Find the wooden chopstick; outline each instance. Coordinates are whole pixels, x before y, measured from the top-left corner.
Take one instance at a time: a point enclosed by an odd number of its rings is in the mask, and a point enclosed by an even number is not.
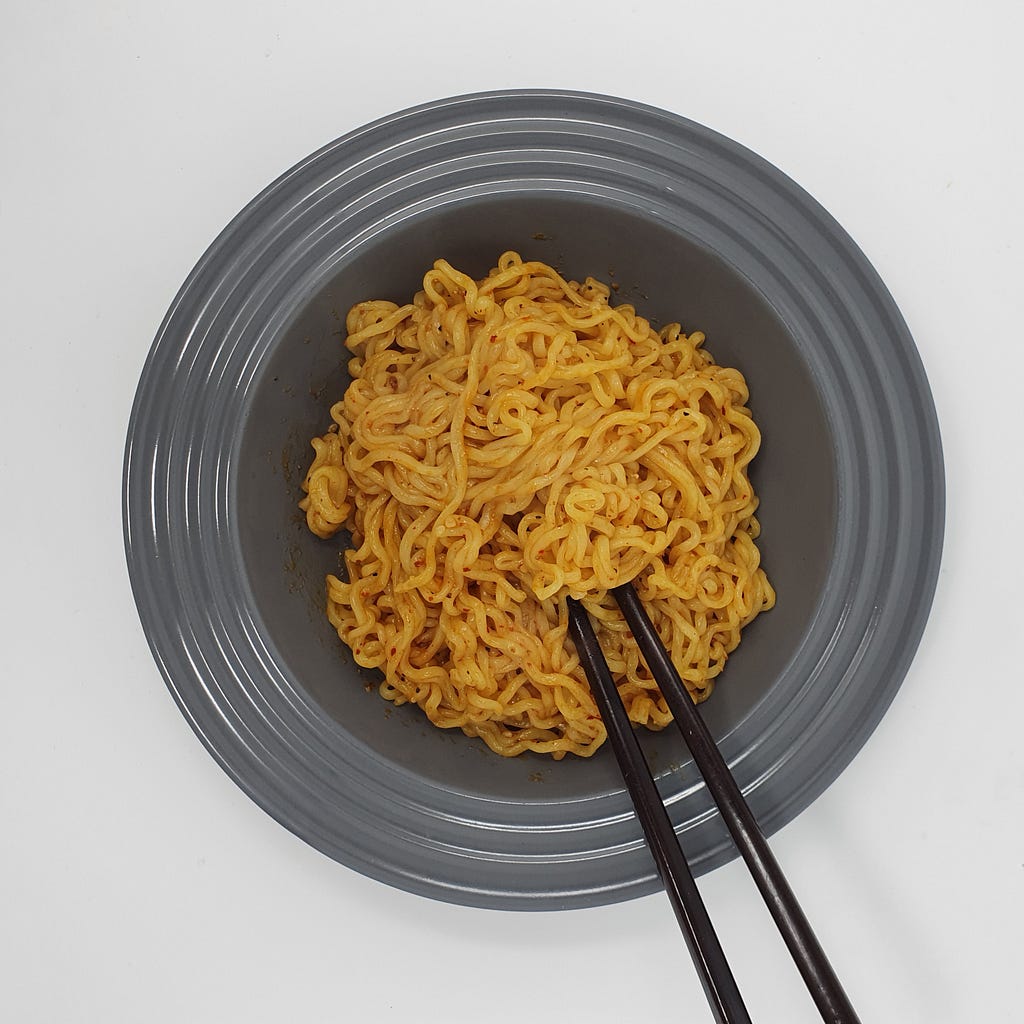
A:
[[[826,956],[713,738],[686,689],[631,583],[612,590],[644,658],[666,701],[715,802],[799,970],[823,1020],[831,1024],[859,1024],[859,1019]]]
[[[750,1019],[726,958],[635,735],[630,721],[620,698],[586,611],[580,603],[568,598],[569,628],[581,663],[587,676],[643,831],[688,947],[716,1021],[720,1024],[750,1024]]]

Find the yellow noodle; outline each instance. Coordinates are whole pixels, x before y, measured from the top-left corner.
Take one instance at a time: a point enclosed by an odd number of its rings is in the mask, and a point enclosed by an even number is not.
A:
[[[565,595],[581,598],[589,610],[631,720],[658,730],[672,717],[607,589],[633,580],[695,701],[704,700],[749,621],[774,604],[775,594],[759,564],[757,502],[746,471],[760,444],[742,374],[714,363],[699,332],[686,336],[677,323],[657,331],[629,305],[611,305],[609,287],[595,280],[565,281],[550,267],[507,251],[487,277],[478,282],[439,259],[410,305],[373,301],[356,304],[347,315],[350,386],[331,410],[332,427],[311,442],[316,453],[303,485],[308,528],[324,539],[347,525],[355,543],[344,555],[348,579],[327,578],[327,615],[360,665],[384,672],[381,695],[397,704],[415,702],[435,725],[480,737],[497,753],[593,754],[607,736],[567,632]]]

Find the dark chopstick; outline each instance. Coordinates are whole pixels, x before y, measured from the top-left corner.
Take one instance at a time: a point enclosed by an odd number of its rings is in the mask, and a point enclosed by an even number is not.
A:
[[[716,1021],[720,1024],[750,1024],[750,1019],[708,913],[694,881],[620,698],[586,611],[580,603],[569,597],[567,601],[570,631],[582,665],[587,676],[643,831],[688,947]]]
[[[859,1019],[840,983],[713,738],[687,691],[631,583],[612,590],[644,658],[666,701],[715,802],[799,970],[823,1020],[831,1024],[858,1024]]]

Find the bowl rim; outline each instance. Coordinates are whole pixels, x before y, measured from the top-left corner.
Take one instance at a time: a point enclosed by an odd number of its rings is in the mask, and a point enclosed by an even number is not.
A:
[[[210,368],[240,358],[224,341],[226,308],[258,320],[268,311],[253,296],[261,274],[276,267],[285,279],[289,251],[332,216],[342,197],[357,203],[370,187],[388,187],[399,161],[412,165],[399,211],[433,200],[455,162],[490,156],[514,128],[532,142],[538,165],[506,185],[527,192],[540,182],[581,185],[607,200],[630,203],[629,182],[647,205],[667,180],[709,189],[697,214],[662,197],[670,222],[706,232],[700,240],[750,280],[807,346],[824,323],[839,337],[864,339],[873,324],[884,351],[836,346],[809,353],[831,415],[850,417],[872,385],[904,450],[883,449],[883,468],[865,466],[871,440],[882,437],[878,423],[837,454],[847,483],[861,475],[880,493],[890,494],[917,538],[878,523],[886,509],[860,507],[844,492],[836,528],[851,540],[829,571],[848,585],[816,614],[839,617],[826,651],[794,652],[794,672],[819,680],[842,648],[843,669],[827,699],[805,709],[812,729],[800,748],[766,766],[752,765],[768,743],[722,745],[735,770],[753,769],[744,786],[753,803],[781,780],[788,780],[787,796],[760,807],[761,823],[770,834],[800,812],[839,775],[876,727],[903,680],[924,629],[937,580],[944,531],[944,483],[939,425],[922,363],[896,304],[862,252],[831,215],[786,175],[741,145],[678,115],[626,99],[572,91],[525,89],[478,93],[425,103],[373,121],[317,150],[274,181],[229,223],[191,271],[160,325],[141,376],[126,436],[122,498],[125,548],[133,593],[154,658],[182,713],[218,762],[253,800],[304,840],[343,863],[402,889],[453,902],[506,909],[555,909],[597,905],[645,894],[659,887],[636,830],[623,816],[624,791],[590,809],[591,846],[546,848],[537,855],[551,877],[541,883],[533,870],[508,873],[516,859],[507,847],[480,845],[487,829],[529,829],[504,819],[506,800],[485,808],[462,795],[429,807],[424,793],[405,794],[403,806],[383,817],[372,810],[380,799],[393,799],[405,780],[358,748],[335,751],[339,730],[271,666],[241,671],[253,693],[273,692],[277,724],[262,732],[246,719],[225,675],[241,668],[208,661],[213,634],[202,635],[205,602],[227,607],[233,599],[224,582],[203,576],[169,515],[172,500],[186,505],[186,521],[207,544],[238,544],[202,501],[218,478],[193,476],[190,459],[226,422],[214,416],[202,435],[188,418],[197,388],[210,385]],[[692,864],[698,874],[732,858],[731,844],[717,836],[707,795],[697,792],[685,816],[676,800],[677,829],[711,836]],[[264,342],[281,326],[311,283],[295,274],[257,329]],[[890,556],[897,570],[876,594],[852,570],[857,555],[879,562]],[[557,163],[567,138],[588,157],[559,180],[537,175]],[[766,295],[765,253],[775,254],[795,280]],[[604,858],[607,870],[574,885],[573,863]],[[256,649],[260,624],[249,613],[232,626]],[[497,194],[487,176],[466,188],[463,198]],[[770,693],[759,713],[781,720]],[[286,722],[304,722],[298,747]],[[438,155],[452,143],[461,146],[456,159]],[[870,670],[870,702],[858,696]],[[424,838],[431,828],[444,832],[436,842]],[[805,771],[793,774],[793,760],[801,758]],[[542,828],[560,830],[556,814]],[[169,568],[179,592],[166,588]],[[896,629],[886,612],[902,616]]]

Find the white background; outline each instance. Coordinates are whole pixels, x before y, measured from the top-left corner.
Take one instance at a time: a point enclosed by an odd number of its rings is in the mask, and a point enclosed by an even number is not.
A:
[[[330,862],[277,825],[234,787],[192,735],[154,668],[129,594],[119,507],[122,448],[133,393],[151,338],[180,283],[217,232],[260,188],[312,150],[370,119],[431,98],[489,88],[545,85],[615,93],[670,108],[739,140],[777,164],[818,198],[858,240],[893,292],[921,349],[943,426],[949,497],[945,555],[932,617],[915,663],[888,716],[840,781],[772,842],[865,1022],[1019,1022],[1024,941],[1024,800],[1021,545],[1021,124],[1022,77],[1012,69],[1024,26],[1013,3],[692,4],[341,2],[316,3],[4,3],[0,25],[0,300],[3,327],[0,474],[3,557],[0,735],[0,1020],[15,1022],[447,1021],[705,1021],[710,1019],[665,897],[585,912],[529,916],[448,907],[392,890]],[[818,1019],[742,867],[736,862],[700,882],[757,1024],[797,1024]]]

